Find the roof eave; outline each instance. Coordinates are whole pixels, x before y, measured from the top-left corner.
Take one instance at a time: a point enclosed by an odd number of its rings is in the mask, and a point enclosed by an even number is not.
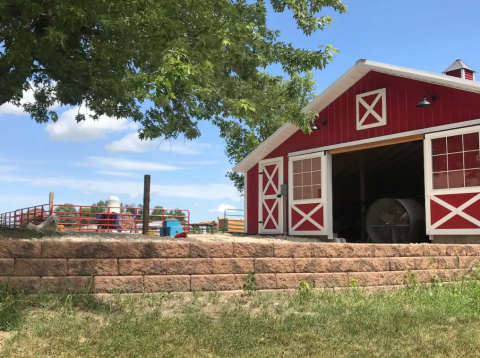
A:
[[[252,166],[248,164],[257,157],[259,161],[269,154],[279,145],[276,142],[287,139],[297,131],[298,127],[290,123],[285,123],[275,132],[263,142],[254,150],[249,154],[232,169],[232,171],[246,173]],[[269,150],[268,150],[270,146],[273,147]]]

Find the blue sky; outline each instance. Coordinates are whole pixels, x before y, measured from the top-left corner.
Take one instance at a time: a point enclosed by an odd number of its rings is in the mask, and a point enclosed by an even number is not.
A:
[[[37,124],[19,109],[8,104],[0,108],[0,213],[11,210],[47,202],[49,190],[55,192],[55,204],[69,202],[80,205],[87,205],[115,194],[125,203],[142,203],[143,174],[152,174],[152,205],[162,205],[169,208],[186,208],[192,212],[192,221],[215,219],[220,214],[218,209],[227,206],[242,208],[243,202],[224,174],[231,166],[223,152],[224,145],[217,128],[206,123],[201,123],[202,137],[192,142],[140,142],[136,136],[137,126],[132,121],[103,118],[97,122],[89,121],[77,125],[73,118],[76,108],[57,107],[61,119],[55,124]],[[423,1],[345,0],[349,12],[341,15],[326,11],[335,18],[332,26],[307,38],[297,30],[290,13],[269,15],[269,27],[281,30],[281,40],[308,49],[315,49],[320,45],[331,44],[341,51],[324,71],[316,71],[317,88],[316,93],[320,93],[361,58],[440,73],[459,57],[474,69],[480,69],[480,49],[478,45],[480,2],[472,0],[457,2],[447,0]],[[269,72],[282,74],[275,66]]]

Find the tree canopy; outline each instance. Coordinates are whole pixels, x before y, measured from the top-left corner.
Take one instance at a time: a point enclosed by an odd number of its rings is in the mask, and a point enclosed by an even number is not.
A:
[[[54,103],[87,107],[95,120],[102,115],[132,119],[141,124],[140,138],[173,138],[183,134],[188,140],[200,136],[198,121],[211,121],[225,134],[233,124],[268,131],[269,121],[279,115],[279,121],[289,121],[306,130],[313,114],[302,114],[301,109],[306,98],[311,95],[313,81],[309,71],[324,68],[332,59],[335,49],[330,45],[307,51],[281,41],[279,31],[267,27],[267,7],[278,13],[289,11],[300,30],[307,36],[331,24],[331,17],[317,15],[326,7],[343,14],[347,9],[341,0],[214,0],[109,0],[26,0],[20,1],[0,0],[0,105],[11,101],[19,106],[23,90],[34,89],[35,102],[23,104],[24,108],[37,122],[55,121],[59,116],[51,108]],[[281,66],[288,79],[269,74],[264,70],[271,65]],[[85,120],[85,115],[78,114],[77,121]]]

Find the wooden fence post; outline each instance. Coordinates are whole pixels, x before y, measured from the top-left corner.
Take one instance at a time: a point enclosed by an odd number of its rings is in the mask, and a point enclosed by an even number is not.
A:
[[[150,175],[145,175],[144,180],[144,187],[143,208],[143,220],[142,233],[143,235],[147,235],[149,231],[149,218],[150,196]]]
[[[53,215],[53,211],[54,199],[54,194],[53,192],[49,192],[49,215]]]

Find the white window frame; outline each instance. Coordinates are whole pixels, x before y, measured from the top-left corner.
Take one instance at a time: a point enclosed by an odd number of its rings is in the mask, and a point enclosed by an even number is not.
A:
[[[426,194],[431,196],[432,195],[452,194],[471,193],[480,192],[480,186],[456,188],[436,189],[433,188],[433,174],[432,151],[432,140],[434,139],[466,134],[476,132],[480,133],[480,126],[474,126],[470,127],[466,127],[458,129],[432,133],[425,135],[424,144],[425,170],[425,184]]]
[[[356,95],[356,130],[362,130],[381,126],[385,126],[387,123],[387,116],[386,93],[386,88],[376,90]],[[368,117],[368,113],[374,115],[378,122],[364,125],[362,121]],[[364,98],[376,94],[378,95],[371,106],[362,100]],[[382,113],[378,115],[374,110],[375,105],[381,100],[382,102]],[[360,119],[360,104],[368,110],[365,115]]]
[[[431,200],[435,201],[440,205],[447,207],[447,204],[444,203],[439,199],[435,197],[439,195],[475,193],[479,193],[479,195],[473,198],[466,203],[479,200],[480,192],[480,186],[456,188],[436,189],[433,188],[433,172],[432,149],[432,140],[435,139],[478,132],[480,136],[480,126],[472,126],[456,129],[443,131],[427,134],[425,134],[424,145],[425,177],[425,198],[426,220],[427,235],[480,235],[480,229],[439,229],[433,228],[431,221]],[[461,211],[464,204],[458,208],[451,208],[452,213],[453,212]],[[438,221],[434,226],[439,226]]]
[[[315,152],[317,153],[306,154],[297,156],[289,157],[288,170],[288,179],[289,185],[288,192],[288,208],[289,212],[288,219],[289,234],[296,236],[306,236],[310,235],[321,236],[328,236],[328,238],[333,240],[332,223],[333,223],[332,210],[331,159],[331,155],[325,152]],[[293,200],[293,162],[299,160],[316,158],[321,157],[321,186],[322,198]],[[323,230],[309,231],[294,231],[292,225],[292,206],[300,204],[310,204],[313,203],[323,203]]]
[[[260,177],[258,183],[259,183],[258,188],[259,192],[258,199],[258,234],[282,234],[284,230],[284,226],[283,217],[284,219],[283,197],[277,198],[278,202],[278,210],[279,216],[277,224],[278,224],[278,229],[263,229],[264,220],[263,215],[263,182],[264,174],[258,174]],[[274,158],[264,159],[259,162],[258,168],[259,172],[264,170],[264,166],[271,163],[275,163],[279,162],[278,172],[279,184],[278,193],[280,193],[280,187],[284,182],[283,171],[284,157],[276,157]]]

